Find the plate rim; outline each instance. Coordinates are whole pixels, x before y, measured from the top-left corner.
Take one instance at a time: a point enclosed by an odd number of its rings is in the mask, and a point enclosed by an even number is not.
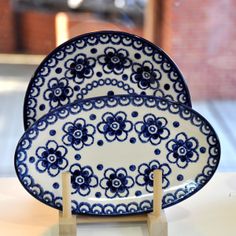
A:
[[[31,126],[27,126],[27,103],[31,88],[35,78],[38,73],[42,67],[45,63],[49,59],[58,51],[65,46],[81,38],[88,37],[94,35],[96,36],[100,34],[112,34],[123,35],[127,36],[131,38],[136,38],[141,41],[145,43],[150,45],[164,55],[175,68],[179,75],[180,80],[181,79],[184,86],[184,90],[186,91],[186,96],[188,101],[187,104],[182,104],[187,106],[192,107],[191,97],[189,89],[185,78],[183,74],[176,63],[163,49],[146,39],[140,36],[126,32],[113,30],[103,30],[101,31],[94,31],[75,36],[53,49],[42,61],[37,67],[30,79],[30,80],[28,84],[24,98],[23,107],[23,122],[24,130],[25,130]]]
[[[198,115],[205,123],[206,121],[208,126],[209,125],[211,130],[213,131],[215,136],[217,139],[217,144],[218,152],[217,157],[217,162],[210,176],[210,178],[207,178],[205,182],[201,185],[198,185],[194,190],[190,192],[190,194],[183,196],[185,197],[178,198],[178,200],[171,203],[164,207],[165,208],[175,205],[191,197],[205,187],[207,183],[211,180],[218,168],[221,158],[221,147],[220,140],[215,130],[209,121],[203,116],[195,110],[190,107],[180,103],[168,100],[164,98],[147,95],[130,95],[124,94],[126,95],[118,94],[120,95],[106,96],[100,96],[92,98],[88,98],[83,100],[78,100],[72,103],[67,104],[63,106],[59,107],[52,111],[44,115],[39,119],[31,126],[24,133],[17,144],[14,157],[14,166],[17,177],[20,182],[26,191],[35,198],[39,201],[55,209],[61,210],[61,208],[59,207],[52,206],[48,204],[44,201],[40,199],[35,197],[32,192],[29,191],[23,183],[18,173],[17,168],[17,148],[24,136],[29,130],[38,125],[39,121],[47,117],[52,113],[59,113],[61,109],[62,110],[67,108],[68,109],[74,105],[77,104],[77,105],[85,103],[88,101],[92,101],[93,100],[95,101],[100,99],[104,100],[108,100],[110,98],[118,98],[127,97],[130,99],[140,98],[149,99],[154,99],[158,101],[165,101],[166,103],[175,104],[183,107],[187,109],[196,115]],[[142,212],[127,212],[120,214],[94,214],[90,212],[91,213],[75,213],[71,212],[74,214],[79,214],[93,216],[98,216],[105,217],[109,215],[109,216],[113,216],[132,215],[146,213],[153,211],[151,210],[146,210]],[[209,156],[208,159],[209,161]]]

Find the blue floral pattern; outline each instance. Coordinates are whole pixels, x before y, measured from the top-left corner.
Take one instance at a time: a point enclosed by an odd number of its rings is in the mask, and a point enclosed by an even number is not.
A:
[[[92,176],[88,170],[89,175],[82,173],[86,164],[82,164],[87,160],[95,175],[98,176],[98,186],[94,188],[92,186],[96,184],[96,180],[91,181],[91,185],[83,186],[83,195],[90,191],[90,193],[81,201],[78,184],[72,187],[73,194],[72,201],[73,213],[77,214],[106,215],[118,215],[148,212],[152,210],[152,200],[151,196],[145,188],[151,191],[151,178],[150,171],[155,166],[162,170],[165,175],[168,173],[168,167],[163,170],[160,166],[164,164],[168,165],[172,169],[172,174],[165,176],[169,182],[169,186],[164,189],[163,198],[163,208],[176,204],[191,196],[204,186],[211,178],[216,170],[220,159],[220,144],[216,134],[211,125],[196,112],[188,107],[179,105],[159,98],[145,96],[131,95],[120,95],[113,97],[109,97],[93,98],[67,105],[46,115],[31,126],[22,137],[18,144],[15,156],[15,164],[17,176],[22,184],[28,192],[40,201],[55,208],[62,209],[61,198],[60,172],[55,178],[47,178],[48,174],[48,169],[41,173],[35,169],[36,164],[39,159],[36,154],[36,150],[41,146],[47,149],[46,144],[48,140],[44,141],[45,137],[52,138],[56,138],[58,146],[63,145],[69,152],[64,156],[69,162],[66,168],[62,171],[69,170],[72,165],[81,164],[71,171],[71,174],[79,170],[82,176]],[[71,147],[67,148],[67,146],[62,142],[62,138],[65,133],[62,129],[65,123],[70,123],[74,124],[76,119],[82,117],[86,120],[87,124],[92,124],[95,128],[102,120],[102,116],[108,111],[115,111],[113,110],[125,112],[128,118],[134,125],[139,121],[143,121],[143,117],[147,111],[160,117],[165,117],[168,121],[167,127],[172,132],[168,140],[162,141],[160,145],[156,146],[150,145],[142,145],[134,128],[129,134],[130,137],[124,143],[120,142],[116,147],[120,148],[129,146],[135,149],[137,145],[139,150],[144,147],[149,154],[146,159],[135,157],[124,164],[112,161],[113,156],[109,155],[110,159],[106,162],[97,159],[93,162],[91,154],[94,153],[103,159],[107,157],[103,155],[109,147],[112,155],[117,149],[112,148],[116,141],[110,145],[102,134],[96,130],[94,137],[94,145],[88,148],[78,151]],[[181,132],[186,133],[187,139],[196,138],[198,141],[198,147],[195,151],[199,152],[200,159],[195,163],[189,165],[190,169],[194,169],[190,176],[189,168],[181,169],[175,164],[170,163],[167,157],[169,151],[166,144],[172,139],[176,140],[176,135]],[[114,168],[111,172],[118,177],[117,167],[122,167],[127,171],[122,175],[133,178],[123,182],[128,189],[129,193],[127,197],[123,198],[119,198],[118,193],[122,192],[122,188],[117,190],[113,187],[112,192],[106,188],[112,178],[111,174],[104,175],[107,168]],[[107,195],[112,197],[117,194],[117,198],[109,199],[105,194],[107,189]],[[115,188],[119,185],[119,181],[114,181]],[[86,157],[87,153],[91,158],[89,161]],[[82,184],[83,181],[79,178],[78,183]],[[116,158],[121,158],[118,152]],[[159,163],[149,163],[154,160]],[[163,181],[163,187],[167,183]],[[129,188],[133,181],[134,185]],[[127,194],[124,191],[122,196]],[[101,179],[105,179],[101,184]],[[138,174],[140,177],[136,179]],[[99,185],[102,184],[104,188]],[[191,129],[190,133],[187,132]]]
[[[98,62],[103,66],[103,70],[107,73],[112,73],[112,72],[119,75],[123,73],[124,69],[129,67],[131,64],[131,60],[128,58],[129,54],[127,50],[123,49],[118,49],[118,50],[112,47],[107,47],[104,51],[104,55],[99,56],[98,58]]]
[[[168,187],[169,185],[170,184],[168,179],[167,176],[171,174],[171,170],[168,164],[164,163],[165,164],[160,164],[157,160],[153,160],[148,164],[145,163],[140,165],[138,169],[138,173],[139,173],[136,178],[136,180],[137,184],[141,186],[145,186],[146,191],[151,193],[152,191],[153,193],[153,171],[157,169],[161,169],[162,171],[162,186],[164,189]]]
[[[165,126],[167,126],[167,120],[163,117],[156,117],[156,116],[152,114],[148,114],[144,116],[143,121],[140,121],[135,124],[135,129],[139,136],[140,141],[145,142],[143,143],[151,142],[151,144],[156,145],[158,144],[163,140],[168,138],[170,133],[169,129]]]
[[[38,157],[36,164],[36,168],[38,172],[42,173],[47,171],[50,176],[54,177],[58,175],[60,171],[64,170],[67,166],[68,164],[68,160],[64,157],[67,153],[67,149],[63,146],[58,145],[55,141],[49,140],[46,144],[46,146],[41,147],[37,148],[36,153],[37,159]]]
[[[80,118],[78,118],[72,123],[73,122],[68,122],[63,126],[63,130],[65,133],[65,134],[62,139],[64,144],[68,145],[69,146],[71,145],[75,150],[79,150],[83,148],[85,146],[89,146],[93,144],[94,139],[93,135],[95,134],[95,130],[94,126],[90,124],[86,124],[86,122],[84,119]]]
[[[167,156],[168,161],[171,163],[175,163],[180,168],[186,168],[190,162],[197,162],[199,158],[199,154],[197,151],[198,146],[198,142],[196,138],[192,137],[188,138],[188,137],[185,133],[181,132],[173,139],[168,142],[166,146],[169,152]]]
[[[155,90],[159,88],[159,80],[160,80],[162,76],[160,71],[158,69],[154,69],[153,65],[152,63],[148,61],[144,61],[142,64],[136,63],[133,64],[132,69],[133,73],[131,75],[131,80],[132,82],[137,84],[140,89],[145,89],[143,90],[149,89],[153,89]]]
[[[65,62],[66,74],[65,74],[67,78],[73,78],[75,82],[79,84],[83,83],[84,79],[87,79],[92,77],[94,73],[94,69],[93,68],[95,67],[96,61],[95,59],[91,57],[87,57],[85,54],[81,53],[74,58],[75,59],[70,59]]]
[[[99,131],[100,132],[105,135],[106,140],[111,142],[115,140],[122,141],[126,140],[129,132],[132,130],[133,126],[131,121],[127,120],[127,115],[123,112],[118,112],[114,114],[109,112],[106,112],[102,117],[102,122],[98,123],[98,125],[97,127]]]
[[[126,197],[129,195],[129,188],[130,188],[134,185],[134,181],[132,177],[128,176],[127,172],[125,168],[120,168],[116,169],[116,170],[112,168],[108,168],[104,173],[104,178],[102,179],[101,180],[100,184],[101,188],[105,189],[105,193],[106,197],[110,198],[121,197],[119,198]]]
[[[56,78],[52,78],[48,83],[48,88],[44,93],[44,99],[49,102],[51,108],[55,108],[62,105],[65,105],[71,102],[71,98],[73,95],[73,91],[71,87],[69,86],[68,81],[64,78],[63,78],[59,80]]]
[[[24,119],[25,129],[32,125],[38,119],[49,112],[52,107],[44,97],[45,90],[49,89],[48,85],[48,81],[54,77],[58,79],[64,78],[69,81],[69,85],[73,90],[73,95],[70,99],[70,103],[80,99],[88,98],[93,96],[94,92],[98,95],[104,95],[108,93],[107,86],[111,85],[113,94],[134,94],[132,93],[154,95],[157,89],[165,98],[190,106],[191,102],[189,92],[182,75],[174,63],[164,52],[154,45],[139,37],[121,32],[105,32],[103,31],[82,35],[70,40],[50,53],[50,55],[40,64],[33,77],[28,87],[25,99],[24,107]],[[108,79],[114,80],[118,82],[109,84],[102,81]],[[62,105],[66,103],[62,102]]]
[[[70,169],[71,175],[71,181],[73,190],[72,194],[78,193],[79,194],[82,196],[86,196],[91,192],[91,188],[96,188],[94,187],[98,186],[98,179],[96,175],[94,175],[92,168],[89,166],[85,166],[83,167],[79,164],[73,164]]]

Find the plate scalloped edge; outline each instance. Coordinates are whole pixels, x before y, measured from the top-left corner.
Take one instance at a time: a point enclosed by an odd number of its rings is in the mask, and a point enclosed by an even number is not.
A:
[[[123,32],[115,31],[101,31],[84,34],[76,37],[64,43],[52,51],[43,61],[38,67],[33,76],[28,86],[24,103],[24,123],[25,129],[31,125],[42,115],[47,113],[57,107],[55,103],[62,105],[76,101],[78,99],[88,98],[89,87],[95,88],[97,85],[96,81],[88,82],[92,79],[88,75],[96,76],[93,67],[94,51],[89,58],[85,58],[84,50],[90,47],[93,51],[97,43],[104,45],[108,42],[114,44],[116,48],[118,43],[122,44],[123,48],[129,47],[138,52],[137,54],[142,52],[145,58],[151,58],[147,61],[153,61],[155,69],[150,73],[157,73],[156,68],[160,66],[162,73],[166,73],[168,77],[168,83],[158,87],[159,82],[148,85],[157,87],[156,94],[146,94],[149,95],[162,96],[189,106],[191,107],[191,101],[189,91],[183,76],[176,64],[173,61],[162,49],[148,41],[138,36]],[[103,56],[98,56],[101,60],[101,65],[103,69],[104,77],[101,81],[104,80],[104,83],[110,83],[110,86],[114,86],[113,82],[119,83],[123,83],[122,87],[123,91],[117,94],[125,92],[130,94],[135,93],[139,94],[140,90],[139,85],[143,86],[143,82],[136,79],[135,71],[139,67],[144,69],[144,64],[147,59],[143,60],[141,64],[135,63],[130,64],[130,59],[126,59],[126,64],[122,70],[116,72],[116,66],[112,70],[113,75],[124,73],[124,69],[128,71],[128,63],[133,76],[129,78],[134,82],[127,81],[127,78],[105,78],[111,74],[110,68],[106,74],[104,70],[105,65],[102,61],[106,58],[106,52]],[[75,72],[75,68],[67,68],[66,64],[62,66],[57,65],[70,58],[70,61],[77,60],[73,54],[77,49],[80,54],[80,60],[87,61],[87,74],[82,76],[80,72],[79,78],[74,77],[67,72]],[[64,87],[68,92],[65,99],[63,98],[52,102],[50,98],[54,92],[50,90],[54,85],[59,86],[59,80],[55,81],[53,85],[47,89],[47,94],[42,94],[43,85],[49,80],[53,80],[54,77],[59,78]],[[77,89],[86,82],[90,83],[78,92]],[[133,86],[135,86],[139,92],[135,92]],[[103,96],[107,94],[98,94],[95,96]],[[44,96],[45,101],[39,102]],[[164,88],[169,83],[170,88]],[[171,95],[176,96],[174,99]],[[133,64],[137,64],[135,68]],[[115,54],[118,54],[119,49]],[[70,85],[73,81],[73,86]],[[143,92],[147,91],[144,88]],[[172,94],[174,90],[174,95]]]
[[[33,124],[26,132],[21,139],[18,144],[15,155],[15,167],[18,178],[26,190],[32,195],[40,201],[48,205],[58,209],[62,208],[61,197],[56,196],[52,193],[43,189],[39,184],[35,183],[33,178],[28,173],[27,167],[24,163],[26,156],[26,151],[31,147],[32,141],[36,139],[39,133],[47,128],[51,124],[55,122],[59,119],[64,119],[71,114],[77,114],[81,111],[89,111],[92,109],[102,109],[105,107],[109,107],[124,106],[132,104],[132,105],[137,107],[144,106],[163,111],[167,111],[173,114],[177,114],[183,119],[188,121],[199,129],[202,133],[206,135],[210,146],[207,164],[197,176],[193,182],[183,188],[179,188],[173,193],[164,194],[162,203],[164,208],[171,206],[184,200],[191,196],[202,188],[210,180],[217,168],[220,158],[220,145],[219,140],[214,130],[207,120],[195,111],[188,107],[163,99],[151,96],[125,95],[116,95],[118,96],[106,97],[100,97],[88,99],[71,104],[65,106],[57,109],[53,112],[44,116]],[[134,214],[144,212],[150,212],[152,209],[152,200],[146,200],[139,203],[139,204],[134,201],[127,205],[123,204],[119,204],[115,206],[111,204],[97,204],[91,205],[86,202],[80,202],[72,201],[73,205],[73,213],[96,215],[121,215]]]

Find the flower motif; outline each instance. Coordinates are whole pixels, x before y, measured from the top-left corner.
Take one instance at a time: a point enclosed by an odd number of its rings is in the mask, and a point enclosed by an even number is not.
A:
[[[123,112],[118,112],[114,114],[109,112],[106,112],[102,117],[103,122],[98,123],[98,131],[105,135],[106,140],[111,142],[117,139],[119,141],[123,141],[127,139],[128,133],[130,131],[131,131],[133,126],[131,122],[126,119],[127,117],[127,115]]]
[[[111,47],[107,47],[104,51],[104,55],[99,56],[98,59],[99,63],[103,66],[103,70],[107,73],[112,73],[112,72],[119,75],[123,73],[124,69],[129,67],[131,65],[131,61],[128,57],[129,55],[128,51],[124,49],[120,49],[116,50],[115,48]]]
[[[143,123],[142,121],[138,122],[135,124],[135,128],[136,132],[138,132],[140,140],[145,143],[150,142],[154,145],[156,145],[160,143],[162,139],[167,139],[170,133],[170,131],[166,128],[167,122],[167,120],[163,117],[156,117],[152,114],[148,114],[144,116]]]
[[[81,53],[82,54],[78,54],[74,59],[70,59],[65,62],[65,68],[67,68],[66,75],[67,78],[73,78],[75,82],[79,84],[83,83],[84,79],[86,78],[90,78],[92,77],[94,73],[93,68],[95,67],[96,61],[95,59],[91,57],[87,57],[85,54]]]
[[[65,169],[68,164],[68,160],[64,157],[67,153],[67,149],[63,146],[58,145],[55,141],[49,141],[46,143],[46,147],[41,147],[37,148],[36,153],[36,157],[37,155],[38,159],[36,163],[36,169],[41,173],[47,171],[50,176],[55,177],[60,171]]]
[[[112,168],[108,168],[104,173],[104,178],[100,180],[102,181],[100,183],[101,188],[105,189],[105,194],[108,198],[123,197],[127,197],[129,194],[129,188],[130,188],[134,185],[134,181],[131,177],[127,175],[127,171],[123,168],[119,168],[116,170]]]
[[[162,186],[163,188],[167,188],[169,185],[169,181],[167,178],[167,177],[171,172],[171,170],[168,164],[160,164],[157,160],[153,160],[148,164],[145,163],[140,165],[138,169],[138,173],[139,173],[136,178],[136,180],[137,184],[141,186],[145,186],[146,191],[151,193],[152,191],[153,193],[153,171],[157,169],[161,169],[162,171]]]
[[[88,146],[92,145],[94,140],[93,136],[95,132],[95,129],[93,125],[89,124],[87,125],[84,119],[80,118],[78,118],[72,123],[73,122],[68,122],[63,126],[63,130],[65,133],[65,134],[62,139],[65,145],[71,145],[75,150],[79,150],[83,148],[83,146]]]
[[[71,194],[78,193],[82,196],[86,196],[87,195],[91,192],[91,188],[93,188],[97,186],[98,184],[98,179],[96,175],[94,175],[92,168],[89,166],[85,166],[83,167],[79,164],[73,164],[70,169],[71,175],[71,179],[72,187],[74,190]]]
[[[154,68],[151,62],[147,61],[144,61],[142,65],[138,63],[134,63],[132,67],[133,72],[131,75],[131,80],[132,82],[137,84],[140,89],[144,89],[144,90],[149,88],[152,89],[157,89],[159,86],[159,80],[160,80],[162,76],[159,70]]]
[[[185,133],[182,132],[177,135],[176,135],[175,139],[170,140],[166,145],[167,149],[169,152],[167,156],[167,158],[170,163],[176,163],[178,167],[182,168],[186,168],[188,166],[189,162],[197,162],[199,158],[199,154],[196,150],[198,147],[198,143],[197,139],[193,137],[189,138],[187,136]]]
[[[63,78],[59,80],[55,78],[52,78],[48,83],[48,88],[44,93],[44,99],[48,101],[49,101],[51,108],[55,108],[59,106],[68,104],[71,100],[70,98],[73,96],[73,92],[72,88],[68,85],[68,81],[64,78]]]

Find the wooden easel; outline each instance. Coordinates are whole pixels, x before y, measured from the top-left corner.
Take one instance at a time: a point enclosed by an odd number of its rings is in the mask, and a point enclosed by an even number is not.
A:
[[[154,172],[153,205],[153,212],[147,214],[133,215],[128,216],[106,217],[72,215],[71,210],[71,192],[70,173],[66,172],[62,174],[62,187],[63,207],[63,211],[59,213],[59,236],[76,236],[77,228],[77,224],[103,223],[114,222],[118,223],[125,222],[147,222],[149,233],[150,236],[168,236],[168,225],[166,217],[164,212],[162,209],[162,170],[155,170]]]

